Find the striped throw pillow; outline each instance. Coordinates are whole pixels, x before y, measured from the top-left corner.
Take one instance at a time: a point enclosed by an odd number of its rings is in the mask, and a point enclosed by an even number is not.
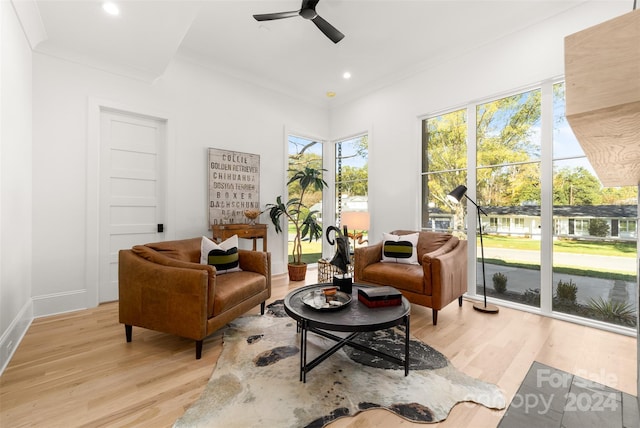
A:
[[[202,236],[201,249],[201,264],[208,264],[216,267],[217,274],[222,274],[241,270],[239,266],[238,243],[238,239],[237,235],[233,235],[233,236],[219,244],[217,244],[206,237]]]
[[[415,264],[419,264],[417,258],[417,249],[416,249],[419,236],[419,233],[403,235],[396,235],[385,233],[383,233],[383,239],[382,262],[393,263]]]

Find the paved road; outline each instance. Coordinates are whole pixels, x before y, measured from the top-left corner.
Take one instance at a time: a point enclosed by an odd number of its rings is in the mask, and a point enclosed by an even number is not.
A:
[[[601,297],[606,300],[612,299],[631,303],[633,307],[637,308],[638,299],[635,282],[627,282],[618,280],[595,278],[584,276],[554,273],[552,281],[555,287],[560,280],[567,282],[571,280],[578,286],[577,299],[579,303],[587,303],[590,298]],[[636,274],[636,259],[620,257],[586,255],[563,253],[554,253],[554,263],[563,266],[590,267],[605,267],[614,271],[628,272],[632,274]],[[493,288],[492,276],[497,272],[503,272],[508,277],[507,290],[523,293],[528,289],[540,288],[541,280],[539,271],[498,265],[486,264],[485,268],[486,272],[487,288]],[[495,258],[507,261],[540,262],[540,256],[537,251],[515,250],[496,248],[485,248],[485,258]],[[478,262],[478,284],[482,284],[481,271],[481,264]]]

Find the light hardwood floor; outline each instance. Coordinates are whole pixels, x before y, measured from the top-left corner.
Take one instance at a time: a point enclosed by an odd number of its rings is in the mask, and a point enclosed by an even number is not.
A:
[[[133,328],[133,343],[126,344],[123,325],[118,324],[118,303],[108,303],[95,308],[35,320],[0,379],[0,427],[109,427],[116,426],[169,427],[200,395],[212,372],[222,348],[222,330],[205,340],[202,360],[195,360],[193,341],[138,328]],[[510,402],[533,360],[589,378],[636,396],[636,339],[506,308],[495,315],[474,311],[470,302],[464,301],[462,309],[454,302],[440,312],[437,327],[432,326],[430,309],[412,305],[411,333],[446,355],[454,366],[467,374],[498,385]],[[503,413],[472,404],[463,403],[456,406],[446,420],[436,427],[496,427]],[[403,420],[385,410],[373,410],[333,422],[332,428],[423,426]],[[289,290],[303,284],[289,282],[285,275],[274,278],[272,301],[284,297]],[[316,271],[309,270],[307,283],[315,283]]]

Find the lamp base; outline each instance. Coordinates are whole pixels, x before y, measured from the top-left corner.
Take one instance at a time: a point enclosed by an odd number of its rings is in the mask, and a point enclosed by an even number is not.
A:
[[[486,304],[479,302],[473,304],[473,308],[481,312],[490,313],[496,313],[500,312],[498,307],[494,305],[489,304],[485,305]]]

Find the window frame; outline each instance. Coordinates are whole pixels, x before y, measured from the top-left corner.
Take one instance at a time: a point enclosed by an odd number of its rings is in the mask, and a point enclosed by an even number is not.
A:
[[[636,329],[580,317],[570,315],[554,311],[552,307],[553,279],[553,238],[562,234],[563,229],[567,232],[569,217],[557,218],[553,212],[553,165],[559,160],[569,160],[583,156],[570,156],[562,157],[554,156],[554,127],[553,123],[554,117],[553,94],[555,84],[564,83],[564,76],[559,76],[540,83],[521,88],[491,97],[475,100],[465,105],[467,113],[467,184],[467,197],[477,201],[476,188],[469,183],[477,183],[476,170],[492,166],[477,165],[475,157],[477,149],[475,125],[476,121],[475,114],[477,105],[529,90],[541,89],[541,106],[540,127],[541,143],[539,160],[531,161],[540,163],[540,214],[537,233],[541,242],[540,249],[540,307],[527,307],[504,300],[499,301],[501,305],[514,307],[519,309],[623,334],[635,335]],[[466,214],[465,229],[467,233],[469,260],[475,260],[479,252],[475,229],[477,218]],[[436,171],[425,171],[424,121],[462,109],[458,106],[448,109],[417,117],[421,121],[422,137],[421,145],[423,162],[419,172],[420,180]],[[424,225],[424,208],[429,202],[426,198],[425,184],[421,186],[419,203],[423,208],[418,211],[420,225]],[[474,300],[482,296],[475,291],[480,284],[470,280],[467,295]],[[476,278],[476,266],[468,266],[468,278]],[[496,221],[499,229],[500,221],[490,217],[486,223],[490,228]],[[636,230],[634,235],[637,247],[639,247],[640,237],[637,231],[638,225],[636,220]],[[588,234],[588,225],[583,222],[581,226],[585,227]],[[636,269],[636,283],[639,277]],[[524,218],[526,231],[527,220]],[[624,233],[621,226],[619,231]]]

